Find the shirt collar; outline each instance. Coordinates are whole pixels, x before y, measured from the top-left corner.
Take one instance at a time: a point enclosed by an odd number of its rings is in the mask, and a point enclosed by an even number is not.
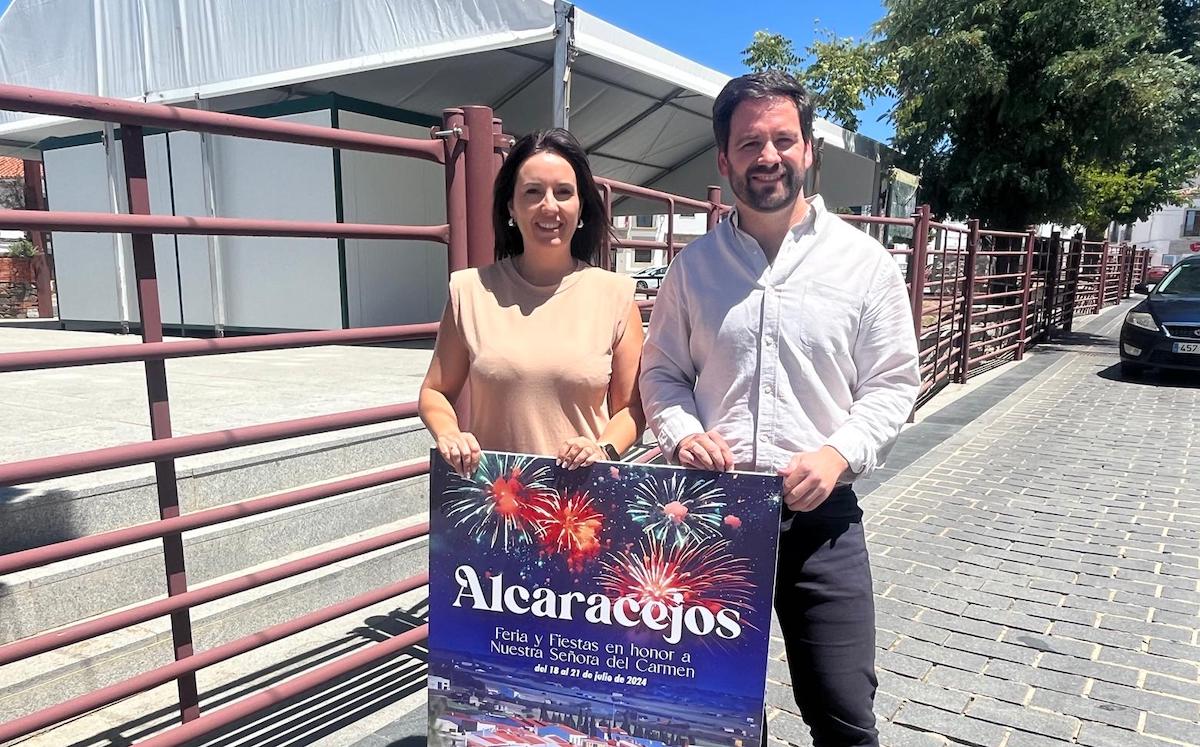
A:
[[[806,234],[816,233],[819,224],[824,222],[827,211],[824,205],[822,196],[818,194],[806,198],[809,208],[804,217],[797,223],[789,228],[789,234],[794,241]],[[740,218],[738,210],[736,208],[730,213],[729,222],[733,230],[742,237],[751,238],[739,226]]]

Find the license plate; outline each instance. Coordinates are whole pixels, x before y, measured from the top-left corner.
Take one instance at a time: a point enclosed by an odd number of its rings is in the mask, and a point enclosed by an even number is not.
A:
[[[1200,354],[1200,343],[1192,343],[1188,342],[1182,343],[1176,342],[1178,343],[1173,343],[1173,353]]]

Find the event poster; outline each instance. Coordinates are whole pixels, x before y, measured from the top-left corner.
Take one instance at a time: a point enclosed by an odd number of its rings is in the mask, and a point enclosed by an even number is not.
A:
[[[557,467],[553,458],[486,452],[471,479],[460,478],[434,451],[431,458],[429,697],[431,743],[459,747],[504,747],[508,745],[647,747],[758,745],[760,739],[780,508],[780,477],[747,473],[713,473],[667,466],[603,462],[573,472]]]

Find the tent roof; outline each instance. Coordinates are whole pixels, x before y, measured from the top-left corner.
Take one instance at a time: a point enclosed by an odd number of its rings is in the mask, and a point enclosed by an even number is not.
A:
[[[206,108],[225,111],[329,91],[435,117],[445,108],[477,103],[492,105],[509,133],[519,134],[552,124],[554,10],[551,0],[362,0],[332,3],[327,0],[176,0],[15,0],[0,19],[0,82],[158,103],[186,104],[200,98]],[[589,151],[596,174],[700,198],[706,184],[719,184],[711,132],[711,105],[728,76],[659,47],[577,8],[569,127]],[[823,177],[823,191],[829,204],[870,204],[871,173],[882,145],[819,120],[815,130],[841,152],[825,151],[831,172],[850,176],[854,194],[831,195],[844,180]],[[96,123],[0,111],[0,146],[12,154],[47,137],[97,131]]]

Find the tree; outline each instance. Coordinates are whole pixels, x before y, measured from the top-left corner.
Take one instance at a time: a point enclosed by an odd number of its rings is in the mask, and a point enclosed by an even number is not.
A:
[[[755,32],[753,39],[750,45],[742,51],[744,64],[753,71],[760,72],[767,70],[781,70],[787,72],[794,72],[801,60],[794,52],[792,41],[780,34],[771,33],[765,30],[760,30]]]
[[[813,95],[816,113],[852,130],[857,130],[861,123],[857,114],[877,98],[891,93],[895,75],[886,59],[877,53],[873,43],[856,41],[850,37],[839,37],[829,30],[817,29],[817,37],[807,49],[808,64],[795,54],[792,41],[781,35],[762,30],[756,32],[753,41],[743,52],[743,60],[747,67],[755,71],[774,69],[792,73],[807,86]]]
[[[1188,39],[1169,36],[1159,1],[1141,0],[888,0],[888,14],[876,27],[882,37],[878,49],[896,68],[898,104],[890,115],[896,126],[895,145],[921,168],[923,195],[938,214],[973,215],[993,227],[1015,228],[1041,221],[1103,220],[1098,213],[1115,209],[1132,215],[1152,209],[1179,185],[1176,165],[1189,162],[1200,147],[1196,127],[1200,75],[1193,59],[1171,45]],[[1193,19],[1196,0],[1174,0],[1174,11]]]
[[[24,207],[24,183],[19,179],[0,179],[0,209],[20,209]]]
[[[1200,169],[1200,0],[886,0],[887,14],[876,26],[873,40],[840,39],[827,32],[807,49],[813,61],[801,70],[788,39],[760,31],[745,52],[747,66],[792,69],[815,91],[820,113],[853,128],[865,103],[884,93],[898,99],[889,116],[897,130],[892,144],[905,156],[904,165],[922,176],[920,199],[930,203],[936,215],[977,216],[989,227],[1018,229],[1036,222],[1083,223],[1094,228],[1143,218],[1163,205],[1177,201],[1180,188]]]
[[[1124,159],[1116,164],[1107,166],[1092,165],[1082,168],[1080,175],[1081,198],[1076,221],[1086,226],[1092,235],[1101,235],[1110,222],[1127,223],[1147,218],[1149,214],[1166,204],[1186,204],[1192,199],[1189,193],[1179,188],[1200,174],[1200,146],[1184,137],[1180,141],[1136,143],[1128,148]],[[1163,38],[1154,48],[1160,53],[1177,53],[1195,66],[1200,60],[1200,0],[1165,0],[1162,4]],[[1195,91],[1191,91],[1192,100],[1186,105],[1178,128],[1181,133],[1200,133],[1200,109]]]
[[[1152,213],[1164,205],[1171,204],[1181,205],[1190,202],[1190,195],[1179,187],[1200,172],[1200,158],[1195,154],[1182,149],[1174,159],[1156,164],[1138,166],[1123,164],[1108,168],[1089,166],[1082,168],[1079,177],[1081,197],[1072,221],[1086,227],[1089,236],[1098,238],[1104,235],[1110,223],[1126,224],[1145,219]]]

